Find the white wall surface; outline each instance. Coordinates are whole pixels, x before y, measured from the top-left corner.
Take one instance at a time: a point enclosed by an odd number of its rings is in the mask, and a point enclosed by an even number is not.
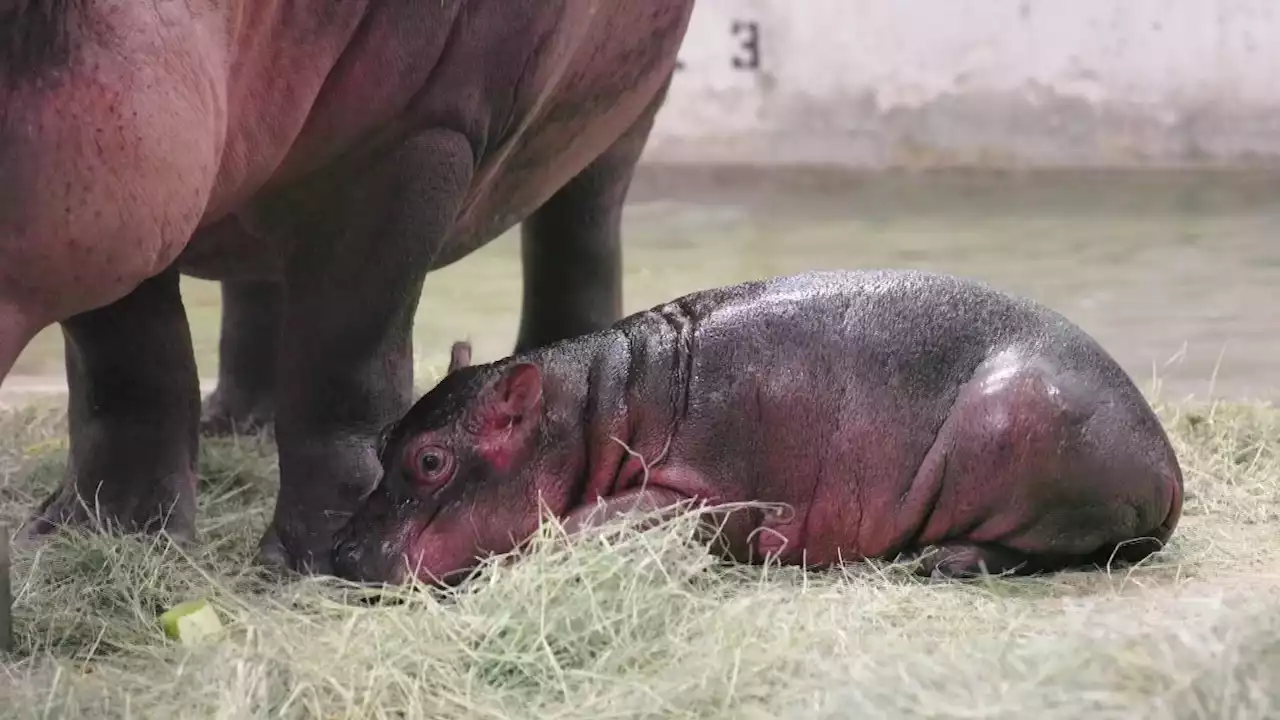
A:
[[[818,163],[857,166],[1081,166],[1280,165],[1280,0],[699,0],[681,54],[682,64],[648,148],[648,160],[668,162]],[[753,32],[758,51],[749,47]]]

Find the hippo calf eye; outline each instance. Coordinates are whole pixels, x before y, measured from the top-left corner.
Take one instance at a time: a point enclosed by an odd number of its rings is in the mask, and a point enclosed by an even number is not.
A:
[[[424,473],[434,473],[440,470],[444,464],[443,458],[438,453],[429,452],[423,455],[421,463],[421,468]]]
[[[440,486],[447,482],[453,470],[453,456],[448,450],[437,445],[424,444],[412,449],[407,459],[411,470],[419,484],[429,486]]]

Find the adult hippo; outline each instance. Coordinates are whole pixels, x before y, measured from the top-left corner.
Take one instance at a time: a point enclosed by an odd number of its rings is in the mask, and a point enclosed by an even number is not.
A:
[[[279,295],[278,347],[259,359],[274,363],[281,482],[273,519],[261,543],[260,561],[326,573],[334,532],[380,475],[374,436],[412,402],[411,325],[425,274],[463,257],[523,221],[525,299],[518,347],[527,348],[608,325],[620,316],[620,211],[634,168],[669,82],[693,5],[692,0],[383,0],[127,2],[123,0],[0,0],[0,366],[2,380],[35,333],[57,321],[66,339],[71,444],[68,476],[25,527],[29,536],[100,518],[125,531],[158,531],[193,536],[200,396],[178,274],[235,282],[275,281]]]

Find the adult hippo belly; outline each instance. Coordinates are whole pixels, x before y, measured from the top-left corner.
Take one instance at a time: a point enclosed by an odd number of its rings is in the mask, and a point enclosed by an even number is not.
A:
[[[61,525],[104,521],[114,528],[193,537],[200,396],[178,273],[278,290],[278,316],[266,320],[278,342],[260,358],[275,367],[276,429],[282,477],[273,520],[261,543],[261,561],[327,573],[333,533],[381,474],[374,447],[379,430],[409,409],[412,387],[411,326],[425,273],[462,257],[524,220],[525,290],[520,342],[525,347],[608,325],[620,316],[619,215],[630,177],[665,91],[692,8],[692,0],[493,0],[302,2],[275,0],[200,0],[188,3],[135,3],[112,0],[9,1],[0,5],[0,304],[0,380],[36,332],[57,321],[66,336],[71,446],[68,476],[27,525],[28,535],[46,533]]]

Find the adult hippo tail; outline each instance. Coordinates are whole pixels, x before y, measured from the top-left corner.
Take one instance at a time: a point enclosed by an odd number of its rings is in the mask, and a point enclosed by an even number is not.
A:
[[[0,329],[0,380],[38,330],[60,322],[66,341],[71,446],[68,476],[27,526],[31,535],[93,518],[123,529],[193,535],[200,397],[178,273],[235,283],[275,282],[279,315],[254,333],[277,340],[257,361],[273,364],[281,485],[260,558],[298,568],[327,571],[333,534],[379,475],[374,445],[378,431],[410,406],[412,381],[411,325],[425,274],[475,250],[517,222],[524,222],[525,276],[522,340],[528,346],[607,326],[620,316],[619,214],[630,178],[670,79],[693,0],[354,0],[347,1],[199,0],[182,3],[140,3],[117,0],[0,0]]]
[[[609,330],[564,341],[491,364],[454,369],[386,434],[383,479],[342,533],[335,549],[338,573],[357,580],[450,582],[464,576],[484,555],[509,551],[536,529],[544,508],[574,529],[631,508],[659,509],[690,499],[715,504],[761,501],[789,508],[785,513],[734,511],[726,520],[722,548],[731,558],[822,566],[860,558],[891,558],[936,546],[919,567],[947,575],[1130,564],[1151,554],[1170,538],[1182,509],[1182,474],[1162,425],[1129,377],[1088,335],[1053,311],[969,280],[914,271],[808,273],[699,292],[624,319]]]

